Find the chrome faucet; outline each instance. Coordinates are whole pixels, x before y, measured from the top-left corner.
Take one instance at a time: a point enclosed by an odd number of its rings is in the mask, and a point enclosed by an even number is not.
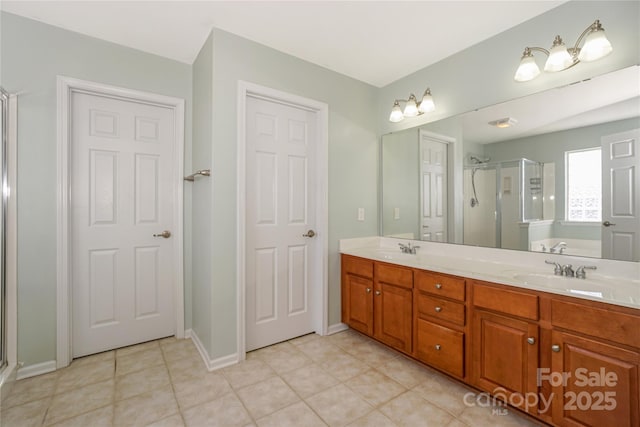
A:
[[[420,246],[412,246],[410,241],[408,244],[398,243],[399,246],[402,253],[411,254],[416,254],[418,248],[419,250]]]
[[[556,251],[560,254],[563,254],[564,251],[567,247],[567,243],[562,241],[560,242],[559,242],[554,245],[549,249],[550,253],[555,253]]]
[[[575,277],[578,278],[582,279],[586,279],[586,269],[595,270],[598,268],[595,266],[579,266],[575,273]]]

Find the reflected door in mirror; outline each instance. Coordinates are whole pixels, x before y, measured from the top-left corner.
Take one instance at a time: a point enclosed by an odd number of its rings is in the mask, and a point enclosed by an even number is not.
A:
[[[420,169],[421,181],[420,185],[421,205],[421,240],[443,242],[447,242],[447,156],[448,144],[422,132],[420,132],[420,156],[421,160]]]

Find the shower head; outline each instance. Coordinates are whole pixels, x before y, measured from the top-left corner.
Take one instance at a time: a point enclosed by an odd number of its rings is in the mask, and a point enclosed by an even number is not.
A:
[[[469,157],[469,162],[472,164],[482,164],[487,163],[492,159],[489,157],[480,157],[476,155],[472,154],[470,154]]]

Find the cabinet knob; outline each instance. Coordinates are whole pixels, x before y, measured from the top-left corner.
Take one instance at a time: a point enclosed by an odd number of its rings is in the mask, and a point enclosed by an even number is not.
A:
[[[443,286],[439,283],[437,283],[436,285],[435,283],[435,288],[437,289],[441,289],[442,287]]]
[[[435,350],[439,351],[440,349],[441,351],[441,345],[437,344],[435,346]]]
[[[381,293],[378,289],[376,292],[375,290],[375,294],[379,296]]]
[[[438,306],[436,308],[435,306],[435,311],[437,312],[441,312],[442,310],[442,308]]]
[[[560,352],[561,348],[559,345],[552,345],[551,350],[554,352]]]
[[[371,288],[366,288],[366,293],[370,293],[371,292]]]
[[[534,337],[531,337],[527,338],[527,340],[528,344],[532,345],[535,344],[536,341]]]

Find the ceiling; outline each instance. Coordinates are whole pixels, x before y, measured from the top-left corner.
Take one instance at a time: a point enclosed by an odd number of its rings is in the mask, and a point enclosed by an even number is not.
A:
[[[620,70],[569,85],[545,91],[467,113],[462,116],[463,131],[466,142],[485,144],[593,125],[640,116],[640,66],[632,66]],[[502,129],[488,125],[488,122],[508,117],[516,118],[517,122],[514,126]]]
[[[98,38],[190,64],[194,61],[213,26],[378,87],[381,87],[556,7],[565,1],[361,1],[67,1],[4,1],[0,3],[5,11]]]

